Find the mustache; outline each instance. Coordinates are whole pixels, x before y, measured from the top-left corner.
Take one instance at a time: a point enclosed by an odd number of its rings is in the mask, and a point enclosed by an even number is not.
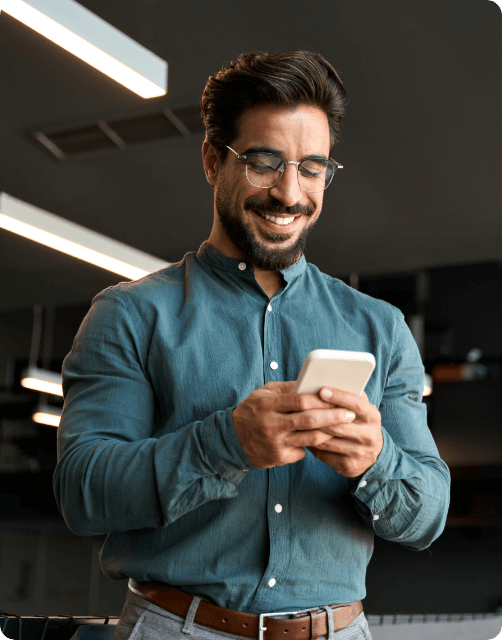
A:
[[[302,205],[298,203],[290,207],[285,206],[277,200],[273,199],[262,200],[256,197],[252,196],[247,198],[244,204],[245,209],[271,213],[295,215],[302,215],[311,216],[316,212],[314,206]]]

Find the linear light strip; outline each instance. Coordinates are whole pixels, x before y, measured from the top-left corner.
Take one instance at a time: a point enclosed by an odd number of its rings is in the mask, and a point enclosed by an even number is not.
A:
[[[31,415],[33,420],[37,423],[55,427],[59,427],[60,422],[61,418],[61,415],[56,415],[53,413],[49,413],[45,411],[37,411]]]
[[[49,394],[61,396],[63,395],[62,386],[62,379],[61,374],[49,370],[43,369],[34,366],[30,366],[21,373],[21,384],[23,387]]]
[[[147,274],[148,272],[141,270],[82,246],[54,235],[32,226],[12,219],[0,213],[0,227],[34,241],[105,269],[127,277],[133,280],[141,277]]]
[[[38,378],[25,378],[21,381],[21,385],[26,388],[54,395],[63,396],[62,386],[61,384],[53,383],[37,379]]]
[[[163,60],[73,0],[4,0],[2,9],[10,15],[139,95],[144,98],[158,97],[167,94],[167,63]]]
[[[153,271],[166,267],[169,263],[98,233],[26,203],[4,193],[0,193],[0,228],[7,230],[102,268],[134,280],[144,276]]]

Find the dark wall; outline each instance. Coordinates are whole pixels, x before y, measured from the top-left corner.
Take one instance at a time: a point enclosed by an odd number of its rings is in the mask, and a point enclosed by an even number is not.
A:
[[[493,612],[502,607],[502,591],[500,579],[502,572],[502,528],[488,528],[469,527],[465,528],[448,528],[426,551],[411,551],[397,544],[379,539],[375,539],[375,551],[367,573],[367,597],[364,603],[366,612],[370,614],[455,613],[476,613]]]
[[[6,387],[10,388],[13,382],[14,369],[17,362],[27,362],[29,358],[33,325],[33,309],[6,311],[0,314],[0,388]],[[58,371],[60,364],[71,348],[74,337],[91,304],[89,300],[89,303],[56,308],[54,315],[54,327],[52,332],[52,341],[51,358],[53,362],[52,370]],[[43,335],[40,353],[40,359],[43,352]]]

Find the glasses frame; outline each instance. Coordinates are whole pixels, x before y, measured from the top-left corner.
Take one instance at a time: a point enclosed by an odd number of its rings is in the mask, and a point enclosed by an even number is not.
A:
[[[310,191],[302,187],[299,178],[299,167],[304,161],[296,162],[298,161],[286,161],[283,157],[278,154],[269,152],[255,152],[248,154],[239,154],[233,149],[227,145],[225,146],[237,156],[237,158],[244,161],[246,169],[246,177],[249,183],[256,188],[269,189],[275,186],[279,182],[283,175],[288,164],[293,164],[297,165],[297,176],[299,187],[304,191],[308,193],[320,193],[327,189],[331,183],[335,174],[338,169],[343,169],[343,166],[331,158],[325,161],[333,165],[333,171],[329,181],[322,190],[316,191]],[[268,155],[281,158],[283,163],[282,170],[279,168],[277,169],[280,173],[279,177],[275,183],[269,186],[265,186],[255,185],[251,180],[248,174],[248,163],[249,157],[255,155]]]

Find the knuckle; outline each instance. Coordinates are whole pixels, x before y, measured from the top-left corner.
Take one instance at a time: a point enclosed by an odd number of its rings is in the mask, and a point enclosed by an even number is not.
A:
[[[324,441],[323,440],[319,435],[315,434],[313,438],[312,439],[312,446],[317,447],[315,448],[320,448]]]
[[[283,449],[278,452],[276,457],[278,466],[283,466],[291,462],[292,462],[291,457],[291,455],[287,450]]]
[[[304,416],[303,420],[303,424],[306,428],[310,429],[314,429],[318,426],[318,422],[317,415],[313,413],[308,413]]]
[[[265,396],[259,395],[261,396],[257,396],[255,403],[256,403],[256,407],[259,411],[264,412],[268,409],[269,401],[268,403],[268,398]]]
[[[304,394],[299,393],[295,393],[297,394],[294,394],[291,400],[291,410],[294,412],[300,412],[304,410]]]
[[[267,437],[269,439],[275,442],[279,436],[279,427],[281,426],[276,416],[270,415],[262,418],[262,429]]]
[[[304,429],[304,418],[303,414],[292,414],[286,418],[286,428],[290,429],[294,431],[298,431]]]
[[[313,438],[314,446],[318,447],[318,448],[322,447],[327,440],[326,434],[324,434],[320,432],[315,432],[317,433],[313,434]]]
[[[308,410],[309,406],[310,405],[309,400],[306,394],[296,394],[298,395],[297,402],[297,407],[299,411],[304,411]]]

